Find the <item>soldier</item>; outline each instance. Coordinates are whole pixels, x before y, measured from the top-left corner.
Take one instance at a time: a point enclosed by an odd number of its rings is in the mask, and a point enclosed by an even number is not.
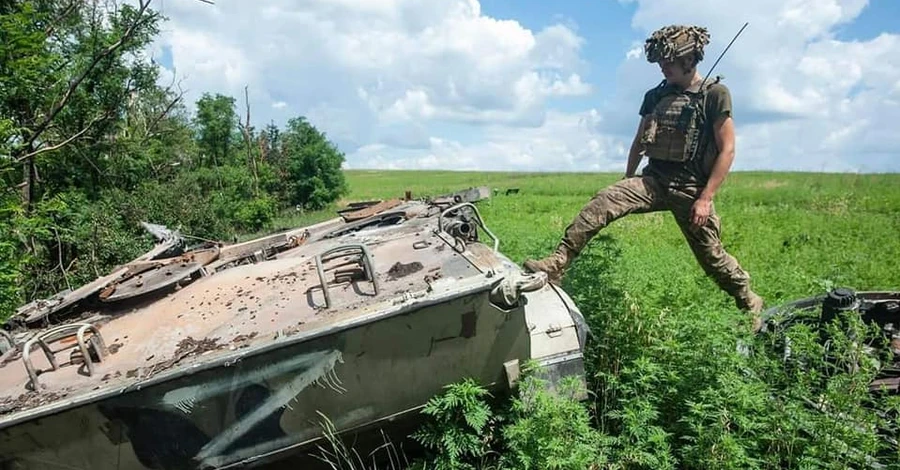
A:
[[[540,260],[528,260],[523,264],[528,271],[546,271],[551,282],[559,286],[565,271],[590,240],[604,227],[625,215],[666,210],[671,212],[700,265],[722,290],[731,295],[739,308],[752,313],[754,333],[761,325],[758,313],[763,309],[763,299],[751,290],[748,275],[735,258],[725,251],[720,240],[720,220],[713,207],[713,198],[731,168],[735,151],[731,96],[720,77],[706,83],[696,69],[704,54],[704,47],[709,41],[708,29],[696,26],[670,25],[657,30],[646,40],[644,48],[648,62],[658,64],[665,78],[659,85],[646,92],[639,112],[641,119],[630,149],[625,175],[622,180],[596,193],[567,228],[555,252]],[[649,160],[641,175],[634,175],[644,155]]]

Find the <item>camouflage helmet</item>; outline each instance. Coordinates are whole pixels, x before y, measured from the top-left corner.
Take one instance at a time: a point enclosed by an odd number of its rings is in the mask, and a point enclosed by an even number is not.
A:
[[[709,43],[710,36],[706,28],[698,26],[670,25],[656,30],[645,42],[644,48],[648,62],[654,63],[663,60],[672,60],[692,53],[696,54],[697,62],[703,60],[704,52],[703,47]]]

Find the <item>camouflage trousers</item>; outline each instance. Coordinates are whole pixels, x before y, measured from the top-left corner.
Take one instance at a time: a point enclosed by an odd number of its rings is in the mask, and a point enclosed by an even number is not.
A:
[[[567,252],[562,256],[571,261],[599,231],[614,221],[626,215],[664,211],[671,212],[699,264],[708,276],[712,278],[721,289],[733,297],[739,307],[744,308],[751,303],[753,294],[749,287],[749,274],[741,268],[737,260],[724,249],[720,239],[721,222],[711,204],[710,215],[704,225],[696,227],[691,224],[691,209],[701,190],[697,188],[670,187],[663,184],[656,178],[649,176],[641,176],[624,179],[596,193],[567,228],[558,249]]]

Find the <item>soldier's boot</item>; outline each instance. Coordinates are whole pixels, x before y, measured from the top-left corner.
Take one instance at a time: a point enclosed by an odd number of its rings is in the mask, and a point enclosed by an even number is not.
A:
[[[604,223],[591,223],[590,214],[597,209],[589,206],[582,210],[572,223],[566,228],[565,233],[554,252],[548,256],[539,260],[527,260],[522,264],[529,272],[545,272],[548,276],[548,282],[557,286],[561,286],[565,272],[594,235],[601,229]]]
[[[751,315],[752,329],[752,333],[758,333],[762,327],[762,319],[760,315],[764,307],[764,299],[753,291],[748,287],[744,287],[737,292],[734,296],[737,307]]]
[[[548,278],[548,282],[557,286],[561,286],[562,281],[565,271],[571,263],[574,255],[563,243],[560,243],[556,250],[548,256],[539,260],[528,259],[522,264],[529,272],[543,272],[547,274]]]

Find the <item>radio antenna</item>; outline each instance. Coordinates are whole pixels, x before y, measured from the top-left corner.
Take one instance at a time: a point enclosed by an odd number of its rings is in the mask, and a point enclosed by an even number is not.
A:
[[[748,26],[749,22],[745,22],[745,23],[732,39],[726,47],[722,52],[709,70],[701,83],[700,88],[702,90],[704,85],[708,78],[711,74],[713,70],[727,51],[746,27]]]

